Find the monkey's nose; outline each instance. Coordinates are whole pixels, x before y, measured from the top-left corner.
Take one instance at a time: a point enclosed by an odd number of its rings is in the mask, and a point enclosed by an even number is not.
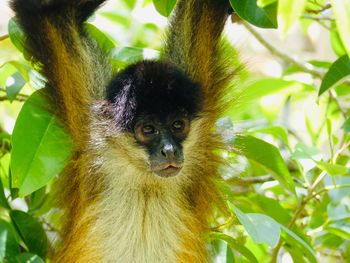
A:
[[[173,145],[171,144],[166,144],[161,150],[161,154],[169,161],[170,161],[174,160],[175,156],[175,150]]]

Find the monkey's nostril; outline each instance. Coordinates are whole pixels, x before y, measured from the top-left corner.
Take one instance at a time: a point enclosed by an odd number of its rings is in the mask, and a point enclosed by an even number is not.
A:
[[[166,153],[164,149],[163,150],[162,148],[161,153],[165,158],[167,154]]]

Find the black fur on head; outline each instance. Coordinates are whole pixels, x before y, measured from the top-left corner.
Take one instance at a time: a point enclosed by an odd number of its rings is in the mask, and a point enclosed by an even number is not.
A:
[[[113,106],[113,113],[117,127],[123,130],[132,130],[136,117],[146,115],[151,115],[155,116],[161,121],[165,120],[169,115],[184,114],[191,118],[195,117],[201,108],[202,100],[201,87],[194,82],[181,70],[175,66],[167,62],[151,61],[141,61],[128,67],[112,79],[107,88],[107,99]]]

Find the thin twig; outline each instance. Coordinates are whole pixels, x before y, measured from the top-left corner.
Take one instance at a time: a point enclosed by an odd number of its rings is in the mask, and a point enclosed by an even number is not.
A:
[[[280,58],[284,61],[288,63],[296,66],[305,72],[306,72],[318,78],[323,79],[326,73],[325,69],[321,69],[316,67],[311,64],[294,57],[292,57],[276,48],[262,37],[250,24],[244,21],[242,21],[242,23],[251,34],[267,49],[274,55]],[[340,105],[340,104],[335,95],[331,92],[330,91],[330,95],[332,99],[338,106],[344,117],[346,117],[346,111],[345,113]],[[344,83],[350,84],[349,80]]]
[[[324,6],[322,6],[322,8],[318,10],[308,9],[309,8],[305,9],[305,12],[315,14],[319,14],[331,8],[332,7],[331,4],[327,4]]]
[[[333,18],[324,16],[320,17],[315,16],[311,15],[309,15],[305,14],[307,15],[302,15],[301,18],[308,19],[316,21],[335,21],[335,19]]]
[[[0,41],[4,40],[10,37],[9,36],[8,34],[7,34],[5,35],[0,36]]]
[[[319,78],[323,78],[325,71],[321,69],[315,67],[309,63],[307,63],[299,59],[295,58],[294,58],[279,50],[268,42],[250,25],[247,22],[243,21],[242,23],[251,34],[265,47],[274,55],[278,56],[279,57],[288,63],[296,66],[305,72],[310,73],[310,74]]]
[[[0,101],[17,101],[22,102],[26,101],[28,97],[26,95],[25,97],[23,96],[17,95],[16,98],[12,99],[11,99],[7,96],[0,96]]]

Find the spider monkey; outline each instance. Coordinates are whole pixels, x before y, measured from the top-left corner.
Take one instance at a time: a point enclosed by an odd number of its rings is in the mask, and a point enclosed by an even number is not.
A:
[[[221,34],[229,12],[229,0],[179,0],[171,19],[161,59],[157,61],[140,61],[117,73],[113,71],[108,59],[85,29],[84,23],[106,0],[11,0],[11,5],[26,36],[26,51],[46,78],[46,88],[52,101],[58,109],[57,115],[71,136],[74,143],[74,154],[60,177],[59,192],[66,219],[61,231],[61,243],[51,258],[54,262],[209,262],[203,235],[209,231],[209,220],[213,214],[213,207],[223,203],[217,185],[220,176],[217,168],[223,161],[214,151],[225,146],[219,136],[215,134],[215,123],[225,107],[224,96],[232,77],[232,65],[223,55],[224,45],[221,40]]]

